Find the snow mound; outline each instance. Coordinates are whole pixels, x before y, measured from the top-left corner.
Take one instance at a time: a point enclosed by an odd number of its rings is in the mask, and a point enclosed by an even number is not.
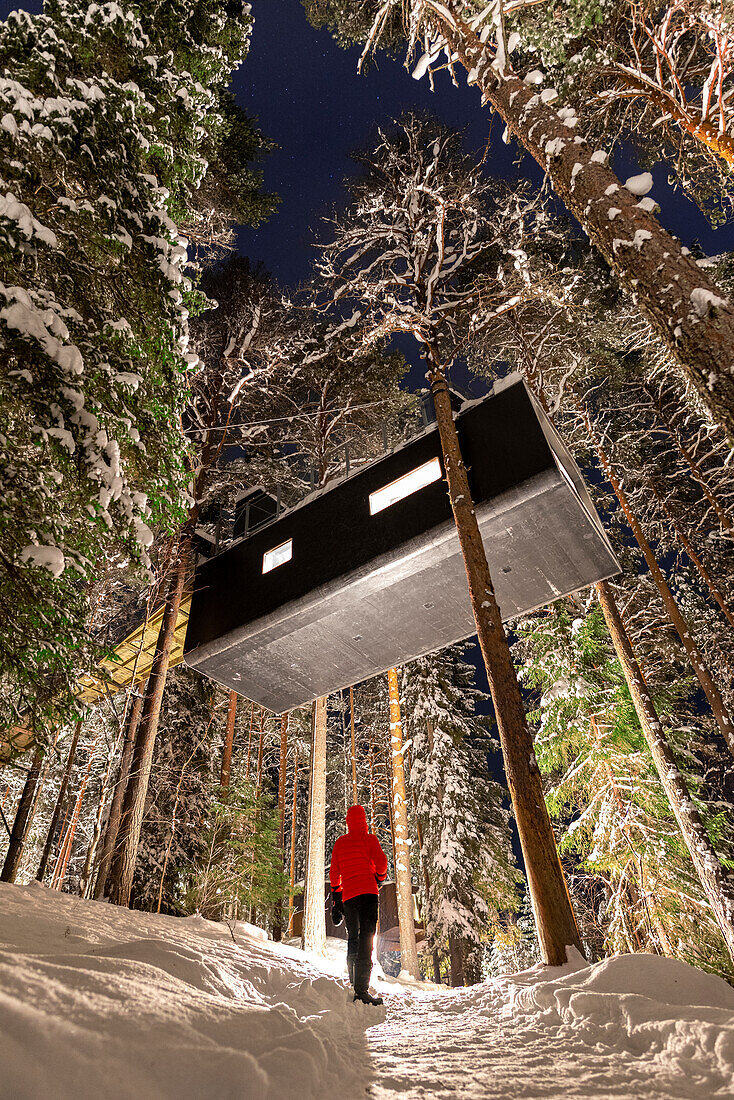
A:
[[[232,928],[197,917],[180,919],[134,912],[58,893],[37,885],[22,887],[0,884],[0,1096],[21,1100],[53,1095],[54,1100],[133,1097],[137,1100],[223,1098],[342,1097],[361,1094],[370,1080],[365,1029],[384,1020],[384,1009],[363,1012],[346,1002],[344,983],[294,948],[269,942],[262,930],[240,922]]]
[[[570,962],[561,968],[534,967],[530,970],[477,988],[477,996],[486,1000],[489,994],[492,1010],[497,1012],[497,996],[501,997],[500,1015],[533,1030],[571,1026],[576,1041],[582,1041],[588,1048],[597,1045],[626,1052],[643,1052],[669,1073],[692,1077],[712,1090],[708,1095],[734,1095],[734,990],[725,981],[682,962],[653,955],[640,954],[617,956],[589,966],[576,952]]]

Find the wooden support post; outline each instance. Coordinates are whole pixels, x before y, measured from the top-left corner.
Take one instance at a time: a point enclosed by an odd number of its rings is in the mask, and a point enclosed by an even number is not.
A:
[[[292,803],[291,828],[290,861],[289,888],[288,923],[288,935],[292,937],[293,931],[294,899],[295,889],[295,868],[296,834],[297,795],[298,773],[298,757],[296,752],[294,758],[293,792]]]
[[[316,699],[314,710],[309,805],[309,821],[304,919],[302,945],[303,949],[318,954],[324,954],[326,945],[325,926],[325,835],[327,697]]]
[[[278,795],[278,847],[280,854],[280,866],[282,871],[285,861],[285,810],[286,788],[287,755],[288,741],[288,714],[284,713],[281,718],[281,732]],[[280,900],[276,906],[273,934],[275,942],[282,940],[283,912],[283,906]]]
[[[497,721],[506,774],[521,843],[541,950],[546,963],[557,966],[567,962],[567,945],[583,952],[580,935],[565,881],[545,800],[532,737],[493,586],[458,440],[446,377],[432,348],[426,344],[428,358],[432,364],[429,374],[451,503],[467,575],[471,603]]]
[[[388,671],[388,681],[390,716],[390,747],[392,786],[391,797],[394,826],[394,859],[397,889],[398,916],[401,954],[401,968],[409,973],[416,980],[420,979],[413,909],[410,853],[403,751],[402,729],[397,670],[393,668]]]
[[[358,790],[356,760],[355,725],[354,700],[354,694],[353,687],[350,686],[349,692],[350,704],[350,720],[351,742],[352,793],[352,805],[358,804]]]
[[[229,789],[233,745],[238,697],[238,693],[232,690],[229,694],[229,703],[220,777],[220,787],[224,793]]]

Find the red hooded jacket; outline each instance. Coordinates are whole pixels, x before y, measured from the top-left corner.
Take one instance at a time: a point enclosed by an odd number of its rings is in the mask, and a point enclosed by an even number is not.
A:
[[[376,836],[368,832],[366,814],[362,805],[354,805],[348,809],[346,817],[347,833],[338,837],[333,848],[330,869],[331,890],[342,891],[342,902],[363,894],[378,894],[378,882],[384,881],[387,873],[387,858]]]

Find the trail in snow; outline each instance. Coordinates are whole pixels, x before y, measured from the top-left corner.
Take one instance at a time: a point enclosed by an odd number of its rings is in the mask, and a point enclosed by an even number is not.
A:
[[[549,1024],[539,1027],[537,1019],[502,1021],[498,1009],[478,1011],[471,992],[429,997],[412,996],[391,1000],[386,1023],[367,1032],[377,1081],[368,1094],[376,1100],[446,1097],[467,1100],[529,1100],[533,1098],[557,1100],[708,1100],[712,1097],[734,1098],[734,1076],[714,1068],[682,1036],[676,1060],[662,1059],[641,1036],[623,1043],[615,1033],[610,1040],[604,1034],[604,1024],[585,1029],[571,1024]]]
[[[0,886],[0,1100],[39,1100],[128,1100],[339,1100],[441,1097],[492,1100],[613,1100],[732,1100],[734,1096],[734,988],[679,961],[644,955],[622,956],[589,966],[578,956],[564,968],[538,968],[456,992],[377,976],[375,985],[386,996],[386,1010],[352,1004],[344,985],[344,941],[329,941],[328,957],[316,961],[293,947],[271,943],[260,929],[240,923],[234,929],[198,918],[161,917],[82,900],[37,886]]]

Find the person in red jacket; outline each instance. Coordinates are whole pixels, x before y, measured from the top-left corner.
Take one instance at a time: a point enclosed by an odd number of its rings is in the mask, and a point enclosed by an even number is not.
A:
[[[368,832],[366,812],[360,804],[349,808],[346,815],[347,833],[338,837],[333,848],[330,869],[330,880],[332,895],[332,918],[337,925],[345,919],[348,935],[347,962],[350,981],[354,989],[354,1001],[358,1000],[366,1004],[383,1004],[382,998],[369,995],[369,984],[372,962],[372,949],[378,914],[378,891],[387,874],[387,858],[376,836]]]

